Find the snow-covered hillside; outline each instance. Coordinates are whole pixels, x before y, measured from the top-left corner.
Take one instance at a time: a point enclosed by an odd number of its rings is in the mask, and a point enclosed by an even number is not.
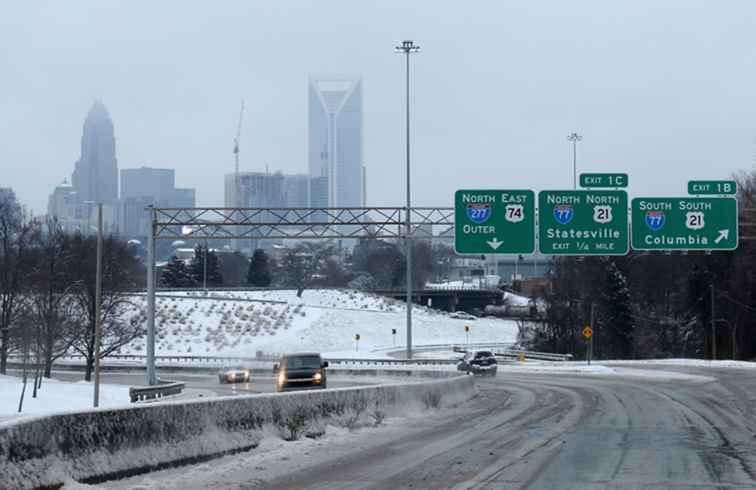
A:
[[[182,298],[157,296],[157,355],[174,355],[178,354],[207,355],[254,356],[256,351],[276,353],[303,350],[312,350],[332,354],[356,352],[355,334],[360,334],[359,349],[362,353],[393,347],[392,329],[398,330],[395,339],[397,347],[404,345],[406,313],[403,302],[355,291],[305,290],[300,299],[293,290],[271,291],[211,292],[207,298],[198,293],[169,293]],[[515,342],[517,329],[514,322],[490,318],[472,319],[451,318],[447,313],[416,306],[413,316],[413,344],[462,343],[466,341],[464,326],[470,324],[469,342]],[[146,322],[145,299],[135,299],[136,307],[127,314]],[[141,339],[122,349],[121,353],[145,354],[145,340]]]

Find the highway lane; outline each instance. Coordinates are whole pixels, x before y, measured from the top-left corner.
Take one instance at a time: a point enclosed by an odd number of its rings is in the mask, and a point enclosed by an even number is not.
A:
[[[479,395],[460,406],[392,421],[384,428],[371,428],[322,440],[291,443],[271,441],[256,449],[203,464],[167,470],[104,484],[105,488],[124,490],[151,488],[191,490],[211,487],[217,490],[266,489],[582,489],[621,489],[756,488],[756,370],[661,367],[633,367],[628,373],[607,375],[501,372],[496,379],[478,379]]]
[[[331,440],[312,441],[298,449],[290,444],[279,453],[276,448],[261,448],[203,465],[164,471],[107,484],[106,488],[217,489],[509,489],[579,489],[756,488],[756,372],[749,370],[631,366],[635,373],[606,375],[501,372],[496,379],[480,379],[478,396],[456,408],[398,420],[385,428],[368,429]],[[665,376],[662,371],[691,375],[684,377]]]
[[[217,375],[195,373],[187,374],[174,371],[162,373],[158,369],[158,377],[162,379],[184,382],[187,388],[201,394],[205,393],[213,395],[228,396],[259,393],[268,393],[275,392],[275,379],[272,373],[263,375],[253,373],[250,383],[220,383]],[[107,384],[113,384],[133,386],[142,386],[146,383],[144,371],[123,372],[119,371],[106,371],[101,374],[101,382]],[[328,379],[328,385],[333,388],[357,386],[376,384],[368,378],[362,380],[344,376],[332,375]],[[67,371],[52,371],[52,378],[62,381],[73,382],[83,381],[83,372]],[[12,370],[8,374],[20,376],[20,371]]]

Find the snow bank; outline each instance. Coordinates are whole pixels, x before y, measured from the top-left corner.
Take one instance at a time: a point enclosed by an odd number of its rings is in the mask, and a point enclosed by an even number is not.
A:
[[[290,435],[321,427],[328,421],[345,417],[354,419],[363,414],[381,412],[390,415],[405,415],[414,411],[457,403],[469,398],[474,392],[474,377],[461,376],[413,383],[389,384],[366,387],[245,396],[183,402],[162,402],[124,409],[100,410],[32,418],[0,423],[0,472],[3,488],[21,489],[58,485],[71,480],[95,481],[105,476],[122,476],[182,462],[191,462],[230,452],[254,448],[258,445],[265,432],[278,430]]]
[[[624,365],[655,366],[674,366],[687,367],[710,368],[745,369],[756,369],[756,362],[727,360],[714,361],[699,359],[683,359],[662,359],[640,360],[623,360],[601,361],[602,364],[611,365],[615,365],[619,364]]]
[[[0,376],[0,419],[29,415],[33,415],[70,410],[81,410],[92,406],[93,400],[93,384],[89,382],[66,382],[44,378],[36,399],[32,397],[33,387],[33,377],[28,381],[23,404],[23,411],[18,414],[18,403],[23,384],[21,378],[10,376]],[[100,384],[100,407],[113,407],[129,405],[129,386],[105,384]]]
[[[652,369],[635,369],[611,365],[612,361],[599,361],[588,365],[584,362],[530,362],[505,365],[499,365],[498,373],[532,373],[555,374],[619,377],[626,378],[637,378],[661,381],[681,381],[703,383],[714,381],[714,378],[685,373]],[[618,363],[626,361],[615,361]]]

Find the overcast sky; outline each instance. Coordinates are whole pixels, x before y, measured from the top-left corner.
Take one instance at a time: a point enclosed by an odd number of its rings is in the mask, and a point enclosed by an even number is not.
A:
[[[223,204],[223,174],[233,170],[233,141],[241,98],[246,104],[241,153],[241,170],[306,172],[307,80],[310,73],[360,73],[364,81],[364,156],[368,174],[368,205],[400,205],[404,197],[404,64],[392,48],[403,39],[414,39],[423,49],[412,61],[413,194],[416,205],[451,205],[456,188],[571,188],[572,182],[570,131],[584,135],[578,152],[579,170],[629,172],[631,195],[684,195],[688,178],[716,179],[753,168],[756,128],[756,2],[672,1],[431,2],[287,1],[192,2],[98,1],[5,2],[0,10],[0,186],[13,186],[21,200],[36,212],[45,212],[47,197],[57,183],[70,176],[78,156],[83,121],[94,99],[102,98],[115,124],[119,169],[144,165],[176,168],[177,185],[197,187],[198,206]]]

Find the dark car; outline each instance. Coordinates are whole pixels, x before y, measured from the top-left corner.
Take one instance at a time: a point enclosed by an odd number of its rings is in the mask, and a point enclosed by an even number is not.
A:
[[[276,387],[278,392],[305,389],[325,389],[327,385],[326,369],[329,363],[323,361],[320,354],[316,353],[296,353],[282,356],[279,362],[273,366],[276,374]]]
[[[227,366],[218,371],[219,383],[239,383],[237,382],[248,383],[250,380],[250,369],[243,366]]]
[[[488,351],[476,351],[466,354],[465,356],[460,362],[457,367],[458,371],[463,371],[469,374],[472,373],[478,375],[485,375],[496,376],[498,362],[492,352]]]

